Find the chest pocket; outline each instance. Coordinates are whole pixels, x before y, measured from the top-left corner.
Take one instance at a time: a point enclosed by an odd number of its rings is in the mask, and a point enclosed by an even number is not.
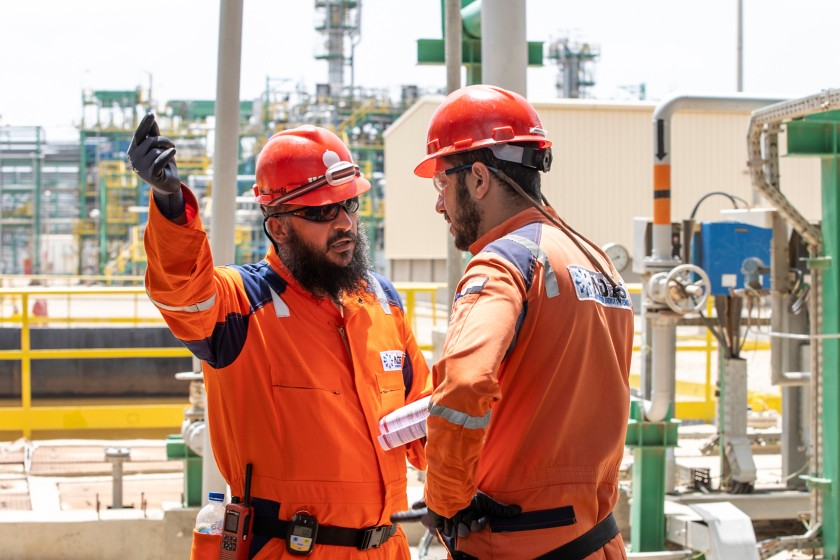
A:
[[[395,410],[405,404],[405,386],[402,371],[389,371],[382,373],[377,373],[376,376],[382,408],[382,413],[386,414]]]

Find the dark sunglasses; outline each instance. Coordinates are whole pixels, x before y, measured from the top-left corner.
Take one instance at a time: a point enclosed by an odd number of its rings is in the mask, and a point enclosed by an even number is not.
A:
[[[271,214],[269,217],[277,217],[289,215],[316,222],[328,222],[335,219],[342,208],[349,214],[353,214],[357,212],[360,205],[358,197],[354,197],[337,203],[319,206],[309,206],[290,211]]]

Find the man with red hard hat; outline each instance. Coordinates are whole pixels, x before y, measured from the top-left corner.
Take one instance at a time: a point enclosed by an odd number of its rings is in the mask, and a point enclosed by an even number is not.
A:
[[[160,310],[174,335],[203,362],[213,451],[219,470],[235,496],[243,496],[247,467],[254,518],[248,558],[285,558],[311,553],[312,558],[410,559],[405,533],[388,519],[393,512],[406,508],[406,459],[422,470],[426,459],[420,440],[385,451],[377,441],[381,416],[430,394],[429,370],[409,327],[394,286],[382,276],[370,272],[367,241],[357,221],[358,197],[371,188],[343,143],[330,130],[304,125],[277,133],[268,140],[257,159],[254,192],[264,214],[263,228],[272,244],[264,260],[254,264],[214,267],[194,195],[178,178],[173,142],[162,136],[151,113],[140,122],[127,153],[134,169],[153,189],[144,241],[148,259],[146,286],[150,298]],[[220,558],[220,536],[194,533],[193,559]],[[296,537],[296,523],[305,528],[304,538]]]
[[[611,512],[618,498],[618,480],[629,410],[629,375],[634,327],[631,301],[622,280],[603,251],[562,221],[540,192],[540,174],[551,169],[551,146],[534,107],[518,94],[497,87],[478,85],[461,88],[448,96],[434,114],[428,129],[426,158],[414,170],[419,177],[431,178],[438,193],[435,209],[448,222],[457,247],[473,255],[458,286],[441,359],[433,367],[434,388],[427,425],[426,525],[438,531],[454,558],[533,559],[626,558],[625,548]]]

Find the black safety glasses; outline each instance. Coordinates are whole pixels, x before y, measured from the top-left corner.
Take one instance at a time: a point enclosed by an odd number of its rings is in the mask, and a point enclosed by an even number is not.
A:
[[[360,205],[358,197],[354,197],[337,203],[319,206],[308,206],[290,211],[271,214],[269,217],[277,217],[289,215],[316,222],[328,222],[335,219],[342,208],[349,214],[353,214],[357,212]]]

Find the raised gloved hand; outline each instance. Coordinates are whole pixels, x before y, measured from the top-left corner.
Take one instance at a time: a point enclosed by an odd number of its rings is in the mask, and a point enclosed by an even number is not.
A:
[[[151,185],[155,199],[162,213],[170,219],[183,213],[184,207],[183,195],[181,191],[181,183],[174,157],[176,152],[173,141],[161,135],[153,113],[148,113],[144,117],[136,130],[127,152],[128,157],[133,169],[143,181]]]
[[[452,518],[446,518],[427,508],[424,501],[419,501],[412,505],[412,510],[398,513],[391,517],[393,522],[419,520],[429,530],[436,530],[443,536],[448,538],[456,535],[460,537],[467,537],[470,533],[480,531],[486,526],[492,516],[504,518],[513,517],[521,513],[521,507],[517,505],[508,505],[500,503],[481,492],[477,492],[468,506],[459,511]]]

